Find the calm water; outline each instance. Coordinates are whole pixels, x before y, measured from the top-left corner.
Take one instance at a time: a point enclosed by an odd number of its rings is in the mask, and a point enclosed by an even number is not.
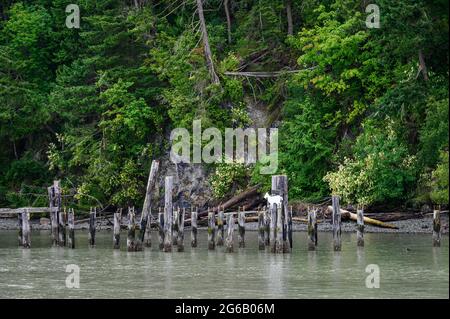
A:
[[[292,254],[276,255],[257,250],[257,232],[246,232],[246,249],[236,249],[235,253],[225,254],[221,246],[215,251],[207,251],[206,232],[199,232],[199,248],[190,249],[190,234],[186,234],[186,250],[182,253],[165,253],[158,251],[156,245],[144,252],[129,253],[125,251],[126,242],[122,240],[122,248],[119,252],[112,249],[112,233],[107,231],[97,232],[96,248],[88,248],[87,232],[77,231],[76,250],[51,247],[49,232],[32,232],[32,249],[28,250],[17,247],[17,231],[0,231],[0,298],[202,298],[445,298],[449,298],[449,257],[448,236],[444,236],[441,248],[431,248],[431,235],[385,234],[366,234],[366,248],[356,249],[355,234],[343,234],[342,252],[337,253],[332,250],[330,233],[319,233],[319,244],[317,252],[307,252],[306,233],[294,233],[294,250]],[[381,273],[380,288],[368,289],[365,283],[368,274],[365,270],[368,264],[378,264]],[[77,264],[80,268],[80,289],[66,289],[67,264]],[[156,233],[153,233],[153,245],[157,241]],[[124,232],[121,239],[127,238]]]

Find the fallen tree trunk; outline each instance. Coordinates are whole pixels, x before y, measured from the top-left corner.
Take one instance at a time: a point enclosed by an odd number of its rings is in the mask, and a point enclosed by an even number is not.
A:
[[[394,229],[398,229],[398,227],[394,225],[383,222],[372,218],[366,217],[364,217],[364,223],[370,225],[379,227],[384,228]],[[357,221],[357,214],[353,213],[350,212],[346,210],[340,209],[342,219],[352,220],[353,221]],[[332,206],[328,206],[328,210],[332,212]]]
[[[210,209],[210,212],[217,212],[219,206],[225,211],[227,209],[252,196],[254,196],[258,194],[258,190],[260,185],[256,185],[237,195],[233,197],[224,203],[217,206]],[[202,217],[207,216],[208,212],[207,208],[201,212],[198,213],[198,218]]]

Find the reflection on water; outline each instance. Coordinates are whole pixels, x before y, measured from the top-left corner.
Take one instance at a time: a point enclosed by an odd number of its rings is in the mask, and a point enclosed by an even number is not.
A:
[[[234,253],[225,253],[222,246],[213,251],[207,250],[207,232],[199,231],[199,247],[194,249],[189,248],[189,232],[185,237],[185,252],[164,253],[159,251],[157,245],[142,252],[125,252],[126,240],[122,240],[121,250],[112,250],[112,232],[102,231],[97,233],[96,248],[88,248],[87,232],[77,232],[76,250],[52,247],[48,231],[32,232],[32,248],[28,250],[17,247],[17,233],[13,231],[0,231],[0,298],[309,298],[449,298],[449,259],[448,236],[444,236],[441,248],[432,248],[431,235],[391,234],[365,234],[365,248],[356,247],[356,234],[342,234],[342,252],[334,252],[332,248],[332,238],[330,233],[319,233],[320,240],[316,251],[307,251],[306,233],[295,233],[293,254],[277,255],[258,250],[257,232],[246,232],[246,248],[236,248]],[[367,289],[364,281],[368,275],[365,270],[370,263],[380,266],[381,280],[380,289]],[[66,267],[69,263],[80,266],[80,289],[69,289],[65,287]],[[155,232],[153,244],[157,242]]]

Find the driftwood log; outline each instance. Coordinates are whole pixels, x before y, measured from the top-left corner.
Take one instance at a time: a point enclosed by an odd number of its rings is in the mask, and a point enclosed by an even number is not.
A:
[[[363,220],[364,220],[365,225],[366,224],[383,228],[396,229],[398,229],[398,227],[394,225],[380,221],[376,219],[371,218],[364,216]],[[357,221],[357,214],[349,212],[349,211],[341,209],[341,216],[343,220],[346,220]],[[332,212],[332,206],[328,206],[328,210]]]

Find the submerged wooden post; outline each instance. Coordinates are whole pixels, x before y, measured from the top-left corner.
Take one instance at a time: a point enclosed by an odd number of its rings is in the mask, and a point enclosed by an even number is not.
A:
[[[95,246],[95,242],[96,226],[96,209],[95,207],[90,209],[89,229],[88,237],[89,241],[89,245],[92,247]]]
[[[127,247],[127,251],[131,252],[132,251],[136,251],[136,240],[135,235],[136,231],[135,218],[135,212],[134,207],[129,207],[128,210],[128,226]]]
[[[313,209],[308,211],[308,224],[307,228],[308,234],[308,250],[312,251],[316,249],[317,243],[317,222],[316,218],[317,214],[317,210]]]
[[[18,215],[18,240],[19,246],[23,246],[23,223],[22,219],[23,219],[22,213],[19,212]]]
[[[164,219],[165,218],[164,213],[161,212],[161,208],[159,209],[158,218],[158,225],[159,243],[159,249],[161,250],[165,249],[164,248],[165,232]]]
[[[208,249],[210,250],[214,250],[215,248],[215,235],[216,231],[215,218],[215,213],[213,212],[209,212],[208,215]]]
[[[197,218],[198,214],[196,210],[193,210],[191,213],[191,247],[197,247],[197,231],[198,233],[197,226]]]
[[[264,212],[262,211],[258,211],[258,235],[259,233],[258,240],[258,244],[259,250],[264,250],[265,248],[265,231],[264,216]]]
[[[217,240],[216,245],[219,246],[223,246],[224,244],[224,213],[223,209],[221,210],[220,211],[220,207],[218,208],[217,221]]]
[[[264,214],[264,227],[265,231],[264,236],[264,243],[267,248],[270,244],[270,207],[268,210],[265,205],[263,208]]]
[[[174,209],[173,213],[172,238],[172,245],[176,246],[177,244],[178,246],[178,242],[179,224],[179,213],[180,215],[179,207],[178,207]]]
[[[165,206],[164,211],[165,215],[164,216],[165,237],[164,244],[164,252],[172,252],[172,238],[173,216],[172,198],[173,184],[173,176],[165,176]]]
[[[243,206],[242,211],[238,212],[238,238],[239,248],[244,248],[245,246],[245,213],[244,208]]]
[[[365,229],[364,222],[364,212],[362,207],[361,207],[357,209],[357,246],[362,247],[364,246],[364,227]]]
[[[114,214],[114,219],[113,238],[113,249],[120,249],[120,232],[121,226],[122,212],[122,208],[119,208]]]
[[[292,206],[290,206],[287,218],[287,232],[289,248],[289,252],[292,251],[293,245],[293,228],[292,217],[293,215],[292,210]]]
[[[74,230],[75,222],[74,208],[69,208],[67,217],[68,227],[68,234],[67,247],[74,249],[75,247],[75,228]]]
[[[226,252],[231,253],[234,251],[234,242],[233,238],[234,230],[234,226],[235,222],[234,217],[232,213],[231,212],[228,216],[227,223],[227,236],[225,244],[226,244]]]
[[[292,245],[292,234],[290,234],[292,227],[292,218],[288,209],[288,180],[286,175],[273,175],[272,178],[272,184],[271,188],[272,195],[280,195],[283,200],[281,207],[281,211],[280,216],[281,225],[280,232],[281,232],[282,244],[281,242],[283,252],[290,252]]]
[[[340,251],[341,249],[341,215],[339,201],[339,196],[333,195],[332,198],[332,215],[333,237],[333,247],[335,251]]]
[[[145,247],[151,247],[151,224],[152,220],[151,209],[151,194],[156,180],[156,176],[159,168],[159,161],[153,159],[151,166],[147,184],[146,193],[143,206],[141,218],[141,224],[140,235],[139,240],[144,243]]]
[[[434,209],[433,216],[433,233],[432,237],[433,241],[433,246],[436,247],[440,247],[441,245],[441,224],[440,213],[440,209]]]
[[[177,247],[177,251],[179,252],[183,252],[184,250],[184,233],[185,213],[185,208],[181,209],[183,210],[180,209],[178,215],[178,232]]]
[[[22,225],[23,243],[23,247],[26,248],[30,248],[31,246],[31,234],[29,221],[30,219],[30,214],[26,209],[22,214]]]
[[[64,247],[66,244],[66,214],[65,207],[63,210],[59,211],[58,224],[58,234],[59,238],[58,242],[59,246]]]

